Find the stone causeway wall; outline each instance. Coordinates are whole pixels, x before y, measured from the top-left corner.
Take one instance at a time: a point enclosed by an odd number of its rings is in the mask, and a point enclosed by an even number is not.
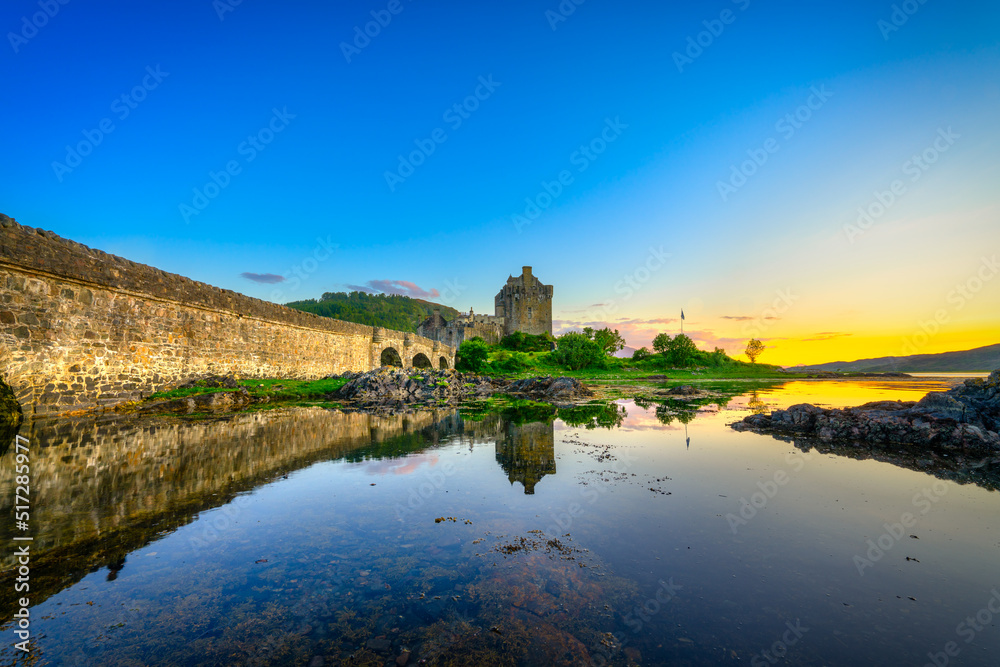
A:
[[[171,385],[207,374],[229,374],[253,378],[315,379],[346,371],[368,371],[390,360],[405,366],[453,367],[456,348],[412,334],[324,318],[205,284],[96,250],[46,231],[21,225],[0,214],[0,375],[13,389],[26,415],[72,411],[140,399]]]

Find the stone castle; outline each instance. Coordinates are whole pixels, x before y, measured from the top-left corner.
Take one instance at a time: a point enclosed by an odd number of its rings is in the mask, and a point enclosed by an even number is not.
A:
[[[505,336],[519,331],[529,334],[552,334],[552,308],[553,286],[542,284],[533,274],[531,266],[523,266],[521,275],[517,277],[509,276],[506,283],[494,299],[495,315],[476,315],[471,307],[468,313],[462,313],[451,322],[446,321],[437,309],[418,326],[417,332],[420,336],[456,347],[463,341],[478,336],[490,343],[497,343]]]

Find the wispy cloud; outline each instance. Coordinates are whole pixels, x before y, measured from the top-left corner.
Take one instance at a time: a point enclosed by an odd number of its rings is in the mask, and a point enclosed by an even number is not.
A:
[[[397,295],[423,299],[440,297],[440,292],[436,289],[426,290],[412,282],[401,280],[371,280],[363,285],[346,284],[345,286],[352,290],[370,293],[378,292],[393,295]]]
[[[757,318],[750,316],[731,316],[726,315],[720,316],[720,320],[721,319],[736,321],[751,321],[756,319],[769,320],[776,320],[781,318],[774,316],[765,316]]]
[[[628,346],[636,348],[643,346],[649,347],[653,338],[659,333],[666,332],[672,335],[679,331],[679,318],[653,318],[649,319],[633,318],[619,318],[615,320],[593,320],[559,319],[553,320],[553,334],[558,335],[574,330],[578,331],[586,327],[591,327],[595,329],[609,328],[618,330],[626,342]]]
[[[813,337],[800,339],[807,342],[830,340],[836,338],[852,336],[852,333],[836,332],[819,332],[821,333],[814,334]]]
[[[265,273],[259,273],[245,272],[240,275],[246,279],[259,283],[268,284],[274,284],[284,282],[286,278],[280,275]]]

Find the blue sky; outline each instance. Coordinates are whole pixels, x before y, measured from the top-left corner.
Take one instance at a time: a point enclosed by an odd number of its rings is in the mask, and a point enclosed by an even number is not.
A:
[[[560,16],[558,2],[292,2],[184,0],[172,3],[15,1],[0,12],[6,37],[0,60],[6,85],[2,213],[98,248],[219,286],[282,303],[360,285],[425,294],[456,308],[490,312],[495,291],[525,264],[554,288],[558,327],[610,322],[638,347],[660,330],[675,332],[681,306],[698,344],[738,351],[751,331],[767,340],[775,363],[892,354],[939,305],[955,309],[947,326],[919,346],[926,353],[996,342],[998,281],[987,282],[961,310],[947,300],[955,286],[975,274],[984,254],[1000,252],[997,197],[1000,101],[1000,7],[994,2],[909,3],[875,2],[585,2]],[[847,229],[897,179],[907,188],[861,235]],[[767,159],[725,193],[733,167],[763,153]],[[927,150],[936,159],[913,180],[903,164]],[[356,29],[380,18],[377,36],[355,43]],[[548,205],[527,225],[528,201]],[[792,296],[778,313],[769,311],[781,290]],[[424,146],[411,173],[398,163]]]

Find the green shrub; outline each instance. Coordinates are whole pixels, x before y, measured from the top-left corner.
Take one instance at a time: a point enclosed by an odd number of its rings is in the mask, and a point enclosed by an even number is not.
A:
[[[462,342],[456,354],[456,361],[455,368],[461,371],[477,373],[484,373],[487,369],[487,362],[489,354],[489,347],[485,341],[479,337],[475,337]]]
[[[489,366],[493,372],[500,373],[518,373],[527,369],[530,365],[528,357],[522,353],[516,352],[510,352],[502,349],[495,353],[494,357]]]
[[[537,335],[527,334],[523,332],[515,332],[501,339],[499,346],[507,350],[521,352],[544,352],[551,350],[553,339],[550,334],[541,334]]]
[[[550,355],[556,363],[570,370],[579,370],[587,368],[603,368],[605,364],[605,354],[599,345],[583,334],[572,332],[559,337],[557,341],[557,349]]]

